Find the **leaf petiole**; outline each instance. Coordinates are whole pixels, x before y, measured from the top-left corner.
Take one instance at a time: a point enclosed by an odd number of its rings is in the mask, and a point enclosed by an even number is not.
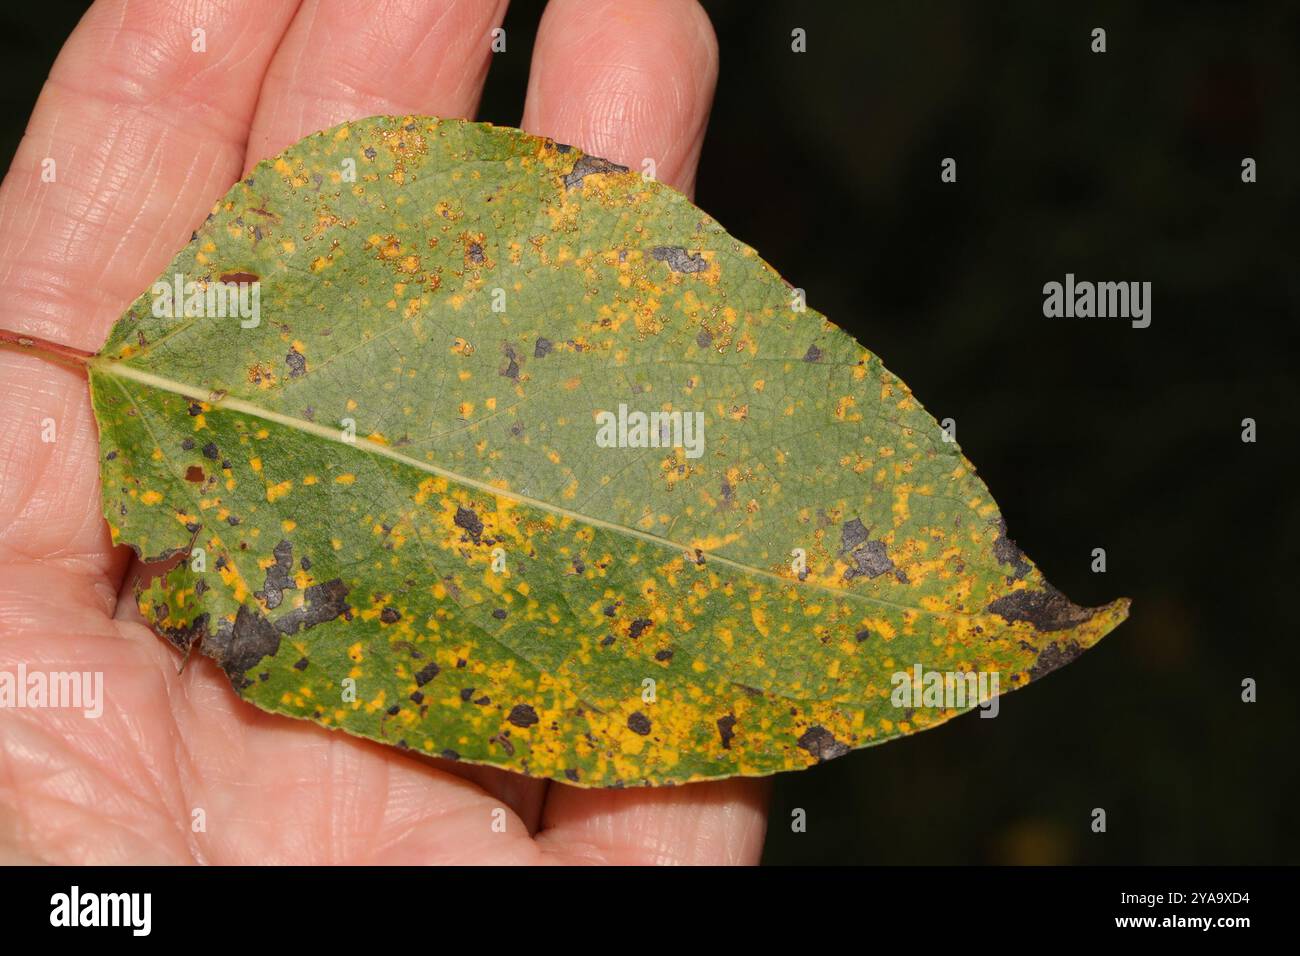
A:
[[[75,368],[83,368],[96,357],[94,353],[25,333],[21,333],[6,329],[0,328],[0,346],[12,350],[36,354],[42,358]]]

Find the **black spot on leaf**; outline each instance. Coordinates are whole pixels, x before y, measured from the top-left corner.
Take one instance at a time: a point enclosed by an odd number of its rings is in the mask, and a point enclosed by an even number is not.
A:
[[[511,710],[507,718],[508,722],[520,728],[526,728],[539,723],[539,718],[534,708],[527,704],[516,704]]]
[[[157,624],[158,631],[174,646],[180,651],[188,653],[193,645],[204,640],[208,633],[209,617],[207,613],[199,614],[192,622],[181,626],[167,627],[161,624]],[[168,613],[165,605],[156,608],[158,620],[166,619]]]
[[[1047,645],[1039,654],[1035,663],[1029,670],[1030,679],[1035,680],[1071,662],[1083,653],[1083,647],[1074,641],[1069,641],[1063,644],[1052,643]]]
[[[430,662],[415,675],[415,679],[418,686],[423,686],[429,682],[440,673],[440,668],[435,662]]]
[[[279,648],[281,633],[267,618],[247,606],[240,606],[234,622],[223,621],[218,630],[203,641],[202,650],[223,668],[236,690],[242,690],[252,684],[244,675],[265,657],[275,655]]]
[[[797,742],[799,747],[806,750],[820,762],[836,758],[849,752],[850,748],[843,743],[836,740],[832,733],[823,727],[819,726],[814,726],[801,735]]]
[[[310,628],[322,623],[333,620],[341,616],[351,620],[351,608],[345,601],[349,589],[338,578],[330,581],[310,586],[304,592],[305,601],[302,607],[296,608],[279,619],[275,626],[282,634],[291,635],[304,628]]]
[[[842,525],[841,532],[842,539],[841,546],[841,551],[849,551],[868,539],[868,531],[859,518],[854,518]]]
[[[267,569],[264,586],[256,595],[263,600],[268,610],[278,608],[282,602],[283,591],[297,588],[290,576],[293,568],[292,544],[283,539],[272,550],[276,562]]]
[[[994,555],[999,562],[1012,567],[1012,579],[1017,580],[1023,578],[1030,568],[1020,548],[1007,535],[1007,528],[1004,519],[998,519],[999,534],[994,543],[993,548]]]
[[[895,570],[895,566],[889,557],[884,542],[869,539],[869,532],[858,517],[842,524],[841,533],[841,554],[846,556],[851,565],[844,573],[843,577],[847,582],[862,576],[870,578]]]
[[[844,574],[844,580],[850,580],[863,575],[871,579],[894,569],[893,562],[888,556],[884,543],[879,540],[865,542],[866,544],[854,551],[850,556],[854,563],[854,567],[847,569]]]
[[[665,247],[655,247],[651,254],[655,260],[665,262],[672,271],[686,274],[702,272],[708,270],[708,263],[699,253],[690,253],[683,247]]]
[[[563,182],[567,189],[580,188],[586,176],[601,173],[622,173],[628,171],[628,167],[617,164],[595,156],[583,155],[575,163],[571,170],[564,178]]]
[[[736,723],[736,719],[734,715],[729,714],[723,717],[718,718],[716,722],[720,737],[723,749],[730,749],[730,743],[734,736],[734,727]]]
[[[1000,616],[1009,623],[1028,622],[1038,631],[1047,632],[1062,630],[1087,622],[1097,611],[1076,606],[1059,591],[1049,585],[1045,585],[1041,591],[1017,590],[990,603],[987,610]]]
[[[465,530],[476,544],[478,544],[484,527],[482,521],[474,511],[468,508],[458,506],[454,521],[455,525]]]

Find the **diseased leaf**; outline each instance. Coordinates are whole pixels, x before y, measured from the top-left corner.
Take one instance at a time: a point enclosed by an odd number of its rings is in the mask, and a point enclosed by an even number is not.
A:
[[[956,446],[878,359],[816,313],[796,309],[792,290],[756,254],[677,193],[612,163],[516,130],[425,118],[378,117],[312,135],[235,185],[160,279],[121,319],[90,372],[102,443],[105,512],[114,537],[150,559],[189,554],[140,593],[141,611],[183,652],[198,646],[224,668],[237,692],[257,706],[409,749],[586,785],[662,784],[795,769],[940,723],[975,703],[971,698],[921,696],[932,672],[996,675],[1004,692],[1069,662],[1126,617],[1127,601],[1087,611],[1054,590],[1009,539],[994,502]],[[246,308],[236,317],[167,317],[167,297],[190,281],[218,293],[245,282]],[[642,431],[639,414],[670,413]]]

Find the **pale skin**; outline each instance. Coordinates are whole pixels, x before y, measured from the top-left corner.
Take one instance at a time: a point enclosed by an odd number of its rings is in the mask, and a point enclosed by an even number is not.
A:
[[[414,757],[304,722],[268,715],[241,701],[212,662],[198,655],[178,674],[179,657],[142,622],[133,604],[131,552],[112,547],[100,508],[97,437],[83,373],[29,354],[0,349],[0,670],[97,671],[104,673],[105,709],[97,720],[72,710],[0,709],[0,861],[71,863],[615,863],[754,863],[761,853],[766,815],[766,782],[742,779],[658,789],[584,790],[500,771]],[[489,33],[504,17],[505,0],[227,0],[201,9],[162,0],[101,0],[85,16],[58,57],[0,191],[0,292],[9,329],[94,352],[121,311],[160,273],[215,202],[246,169],[315,130],[368,115],[413,113],[473,118],[491,57]],[[534,49],[522,127],[638,169],[649,156],[659,179],[691,194],[717,72],[717,42],[696,0],[550,0]],[[205,29],[207,53],[191,51],[195,26]],[[40,441],[45,419],[55,421],[56,441]],[[56,160],[54,183],[41,179],[46,157]],[[203,810],[206,830],[194,832],[194,810]]]

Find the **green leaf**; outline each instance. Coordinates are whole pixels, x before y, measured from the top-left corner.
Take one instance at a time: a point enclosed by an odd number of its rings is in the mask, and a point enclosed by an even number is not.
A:
[[[201,646],[252,704],[404,748],[592,786],[671,783],[795,769],[935,725],[974,705],[974,695],[923,697],[930,672],[996,675],[1002,693],[1072,660],[1127,616],[1127,600],[1085,611],[1054,590],[1009,539],[994,502],[954,443],[878,359],[816,313],[797,308],[793,290],[752,251],[675,191],[607,162],[517,130],[419,117],[378,117],[312,135],[236,184],[162,276],[122,317],[90,371],[102,439],[104,509],[114,537],[149,559],[190,554],[140,593],[141,611],[182,651]],[[180,278],[224,295],[243,281],[247,308],[235,316],[167,317],[165,292]],[[636,413],[672,413],[642,434]]]

